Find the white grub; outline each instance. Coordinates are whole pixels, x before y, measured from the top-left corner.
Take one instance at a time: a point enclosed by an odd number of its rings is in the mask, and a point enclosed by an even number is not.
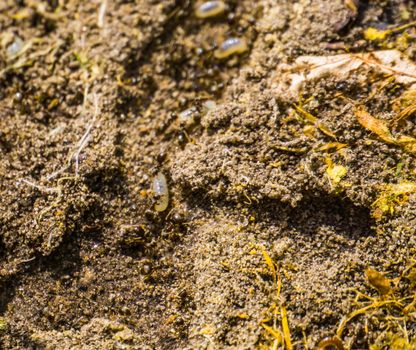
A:
[[[219,47],[214,53],[214,56],[218,59],[224,59],[237,54],[242,54],[248,50],[248,46],[246,40],[242,38],[231,37],[223,42]]]
[[[24,42],[23,41],[20,37],[16,36],[14,40],[7,48],[7,54],[9,58],[12,58],[18,55],[22,50],[24,46]]]
[[[153,182],[153,187],[152,189],[154,194],[156,198],[156,203],[154,207],[157,212],[162,212],[166,210],[169,204],[169,193],[166,176],[161,172],[160,172],[154,177]]]
[[[222,1],[208,1],[201,3],[196,9],[195,13],[196,17],[203,19],[214,17],[218,16],[224,13],[226,6],[224,2]]]
[[[196,118],[200,115],[197,109],[198,108],[192,107],[179,113],[178,118],[180,122],[181,125],[185,127],[190,127],[196,123]]]
[[[215,101],[211,100],[208,100],[203,103],[203,106],[206,112],[213,110],[217,107],[217,105]]]

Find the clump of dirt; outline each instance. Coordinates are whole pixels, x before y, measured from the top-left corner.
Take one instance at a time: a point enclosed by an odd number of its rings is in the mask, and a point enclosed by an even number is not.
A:
[[[225,12],[207,20],[195,17],[197,2],[185,0],[159,1],[4,1],[0,5],[0,197],[0,345],[6,349],[256,349],[313,349],[328,343],[338,348],[411,348],[415,343],[414,304],[415,268],[414,207],[416,184],[414,123],[415,97],[416,11],[409,0],[389,0],[374,2],[350,0],[226,1]],[[228,38],[243,38],[250,44],[247,52],[218,60],[214,51]],[[159,211],[151,183],[160,171],[167,177],[170,201],[167,210]]]

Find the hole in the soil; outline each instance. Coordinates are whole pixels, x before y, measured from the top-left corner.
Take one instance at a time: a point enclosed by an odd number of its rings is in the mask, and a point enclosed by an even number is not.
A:
[[[79,239],[75,239],[72,237],[66,236],[60,245],[61,246],[49,256],[40,258],[38,264],[35,268],[35,271],[43,271],[48,270],[53,278],[59,280],[63,276],[73,276],[75,273],[80,271],[82,264],[82,260],[80,256],[80,244]]]
[[[0,153],[4,152],[5,153],[9,153],[12,151],[13,147],[12,143],[7,139],[5,134],[2,132],[0,132]]]
[[[374,221],[371,216],[369,208],[355,205],[351,200],[344,198],[331,196],[327,194],[308,198],[303,200],[290,214],[288,222],[290,227],[301,233],[310,235],[315,233],[319,228],[324,227],[331,228],[335,233],[351,239],[357,239],[368,236],[373,234]]]
[[[119,194],[123,192],[124,188],[125,179],[123,174],[120,168],[111,166],[94,169],[84,175],[86,183],[91,192],[98,193],[104,193]]]
[[[313,235],[322,228],[326,228],[338,235],[341,235],[349,239],[358,239],[372,235],[374,232],[375,221],[371,216],[370,209],[366,207],[356,205],[349,199],[331,195],[326,193],[321,193],[318,195],[306,195],[302,201],[294,208],[281,203],[277,205],[275,201],[269,201],[259,204],[255,209],[258,213],[258,219],[264,221],[286,222],[288,227],[302,234],[310,236]]]
[[[6,253],[6,247],[2,239],[0,239],[0,261],[3,261],[4,257],[5,259]]]
[[[8,303],[11,299],[14,294],[13,291],[13,289],[9,287],[9,285],[8,281],[6,281],[0,284],[0,314],[2,315],[5,313],[7,306]]]

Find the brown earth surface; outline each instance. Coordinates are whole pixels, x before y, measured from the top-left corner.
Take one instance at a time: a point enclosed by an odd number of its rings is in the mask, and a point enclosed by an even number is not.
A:
[[[416,236],[416,122],[416,3],[411,0],[228,0],[224,13],[207,19],[198,18],[194,10],[201,2],[185,0],[47,0],[1,0],[0,5],[0,299],[0,349],[416,349]],[[247,40],[249,50],[220,60],[216,51],[226,39],[235,37]],[[167,178],[169,205],[165,211],[153,182],[160,172]]]

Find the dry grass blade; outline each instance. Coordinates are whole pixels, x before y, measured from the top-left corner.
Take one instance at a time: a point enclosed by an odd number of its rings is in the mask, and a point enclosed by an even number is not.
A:
[[[344,148],[348,147],[348,145],[344,143],[334,142],[330,142],[321,146],[316,149],[318,151],[323,151],[327,152],[332,151],[338,151]]]
[[[336,139],[336,135],[327,127],[324,124],[320,123],[319,119],[308,112],[301,107],[296,105],[294,105],[295,110],[309,122],[311,123],[323,133],[328,136],[332,138]]]
[[[272,337],[276,339],[279,345],[283,343],[283,338],[279,331],[271,327],[266,325],[267,324],[262,324],[262,326]]]
[[[263,257],[267,266],[269,267],[274,283],[276,283],[277,275],[276,267],[275,266],[273,261],[267,251],[264,249],[262,252]]]
[[[282,326],[286,347],[288,350],[292,350],[293,348],[292,342],[291,341],[291,337],[290,330],[288,322],[287,313],[286,307],[283,304],[281,308]]]
[[[407,107],[403,110],[400,112],[398,120],[406,119],[413,115],[416,111],[416,104],[414,104]]]
[[[415,154],[416,152],[416,139],[412,137],[404,135],[402,135],[397,138],[397,144],[401,146],[407,152]]]
[[[274,318],[273,326],[270,326],[264,323],[271,321],[268,319],[262,322],[262,326],[273,339],[273,345],[272,349],[277,349],[278,346],[282,345],[282,346],[286,345],[285,348],[289,350],[293,350],[293,346],[291,340],[291,336],[287,314],[286,306],[282,303],[280,299],[282,287],[282,281],[280,275],[277,270],[275,264],[270,256],[264,247],[262,247],[262,254],[266,264],[268,267],[273,277],[273,283],[276,288],[276,299],[278,303],[273,305],[271,309],[273,310],[273,320]],[[281,329],[277,329],[276,321],[275,317],[280,314],[281,318]]]

